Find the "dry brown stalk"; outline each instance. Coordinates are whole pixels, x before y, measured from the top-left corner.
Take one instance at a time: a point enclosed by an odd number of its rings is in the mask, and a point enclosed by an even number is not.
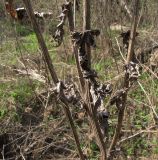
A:
[[[41,32],[38,25],[36,20],[34,14],[31,4],[29,0],[23,0],[24,3],[26,7],[28,14],[30,18],[35,32],[38,40],[39,45],[43,53],[43,56],[45,60],[47,63],[47,65],[49,69],[51,76],[55,84],[59,82],[55,71],[54,68],[53,64],[52,64],[50,56],[46,45]]]
[[[83,0],[83,31],[90,30],[91,28],[91,15],[90,4],[91,4],[90,0]],[[91,64],[91,52],[90,45],[86,44],[86,54],[87,52],[89,67]]]
[[[124,115],[125,108],[126,106],[127,97],[128,89],[122,96],[122,106],[119,110],[118,115],[118,121],[113,139],[110,145],[110,147],[108,153],[108,159],[111,159],[112,157],[112,153],[115,148],[116,145],[119,139],[120,134],[122,126]],[[127,58],[126,64],[129,64],[132,60],[133,62],[134,54],[134,46],[136,31],[137,24],[138,18],[138,14],[139,0],[135,0],[134,2],[134,6],[133,21],[131,33],[129,43]],[[124,81],[124,83],[123,88],[125,89],[129,88],[129,83],[130,85],[128,74],[125,74]]]
[[[98,30],[88,30],[84,32],[74,32],[72,36],[75,42],[78,47],[78,54],[79,58],[80,66],[82,70],[83,77],[85,78],[85,92],[81,94],[84,103],[84,107],[86,110],[89,118],[90,130],[93,134],[94,132],[94,137],[98,146],[99,146],[101,154],[100,158],[103,160],[106,159],[106,146],[104,142],[104,138],[103,134],[108,130],[104,129],[108,126],[106,126],[107,123],[108,115],[103,105],[103,100],[106,96],[107,95],[111,93],[111,87],[109,84],[107,85],[99,83],[96,79],[97,75],[95,71],[89,66],[86,49],[86,45],[88,42],[90,46],[95,46],[94,36],[98,36],[101,32]],[[106,120],[105,121],[104,125],[103,122],[101,125],[102,120]],[[101,126],[103,130],[102,130],[104,133],[101,132]]]
[[[77,46],[72,42],[72,46],[73,54],[74,54],[77,67],[79,77],[80,81],[80,84],[83,92],[84,89],[84,86],[85,84],[83,76],[81,70],[79,63],[78,54]],[[67,13],[69,25],[69,29],[71,33],[74,32],[75,27],[74,22],[72,9],[72,5],[71,2],[67,2],[66,5],[67,11],[68,9],[68,15]]]
[[[86,85],[86,96],[85,94],[87,101],[86,99],[86,104],[88,108],[89,121],[91,125],[92,128],[91,129],[94,135],[96,142],[100,149],[101,155],[100,153],[100,158],[101,160],[105,160],[107,159],[106,146],[104,142],[104,138],[99,125],[97,116],[97,112],[94,105],[93,104],[91,95],[90,90],[90,84],[87,80]]]
[[[80,79],[80,81],[82,88],[82,93],[81,93],[85,103],[85,107],[88,112],[90,120],[90,123],[92,127],[93,132],[94,131],[97,143],[99,145],[101,152],[101,159],[106,159],[106,151],[105,144],[103,140],[104,139],[102,134],[100,128],[97,117],[97,113],[98,112],[94,111],[94,107],[95,108],[92,103],[93,103],[93,100],[91,96],[90,90],[90,86],[91,86],[89,81],[84,81],[82,72],[81,71],[81,65],[79,61],[78,50],[80,48],[77,48],[76,43],[73,47],[73,50],[75,54],[75,57],[77,66]],[[85,8],[84,13],[85,17],[84,22],[84,30],[90,29],[90,1],[85,1]],[[69,24],[70,33],[74,31],[74,26],[72,10],[72,6],[70,2],[68,2],[65,4],[65,8],[66,8],[68,12],[67,13]],[[83,42],[84,43],[82,47],[85,48],[87,56],[88,55],[90,55],[90,48],[90,44]],[[90,56],[88,58],[88,64],[90,61]],[[83,35],[86,34],[84,35],[88,34],[88,32],[87,33],[83,33]],[[87,66],[89,66],[88,68],[91,66],[89,65]],[[89,31],[90,34],[91,31]],[[88,6],[88,10],[87,8]],[[86,97],[88,98],[85,98]]]
[[[85,91],[83,95],[84,95],[83,99],[84,99],[87,111],[88,111],[89,118],[89,122],[91,126],[91,129],[94,134],[96,141],[96,142],[100,149],[101,154],[100,157],[101,160],[105,160],[107,159],[106,146],[104,142],[104,138],[102,133],[101,130],[100,126],[98,122],[97,114],[97,110],[93,103],[94,99],[93,101],[92,94],[90,93],[91,85],[92,85],[90,81],[88,80],[86,80],[85,85]],[[82,63],[85,63],[85,65],[80,63],[82,70],[86,70],[89,72],[91,69],[91,47],[89,43],[85,43],[84,41],[85,41],[84,39],[82,43],[81,41],[80,50],[80,58],[86,56],[87,56],[87,62],[84,62],[84,59]],[[83,31],[85,31],[90,30],[91,26],[91,22],[90,7],[90,0],[83,0]],[[84,49],[86,54],[85,56],[84,54]],[[84,32],[83,35],[86,35]],[[91,72],[90,74],[92,74]]]
[[[24,3],[29,16],[31,21],[36,35],[38,40],[39,45],[42,51],[43,57],[44,57],[48,67],[50,73],[54,83],[57,85],[59,81],[53,65],[51,59],[46,45],[41,32],[35,18],[34,14],[30,0],[23,0]],[[64,106],[64,110],[70,124],[75,140],[76,144],[79,154],[80,158],[83,160],[85,159],[82,151],[80,147],[80,143],[79,139],[74,123],[69,109],[69,105],[67,101],[64,97],[61,97],[64,95],[58,95],[60,96],[60,100],[63,102]]]
[[[77,1],[75,0],[73,2],[74,5],[73,6],[74,11],[73,15],[74,27],[76,26],[76,14],[77,6],[76,8]]]

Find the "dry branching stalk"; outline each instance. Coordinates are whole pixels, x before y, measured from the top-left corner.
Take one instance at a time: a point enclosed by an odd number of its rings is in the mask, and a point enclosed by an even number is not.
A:
[[[132,62],[133,61],[135,57],[134,50],[134,44],[135,40],[137,23],[138,19],[138,12],[139,4],[139,0],[135,0],[134,3],[133,23],[132,26],[129,43],[127,58],[125,72],[124,82],[123,89],[120,93],[122,93],[116,96],[115,97],[117,98],[113,98],[115,99],[116,106],[119,108],[118,117],[118,121],[113,139],[110,145],[110,147],[108,153],[108,159],[111,159],[113,151],[115,151],[115,147],[119,139],[120,134],[122,126],[123,119],[124,117],[124,113],[126,105],[127,97],[127,95],[128,91],[135,80],[136,82],[139,75],[139,72],[138,65]],[[113,99],[112,100],[111,102],[113,102]]]
[[[39,45],[42,51],[43,55],[48,66],[49,71],[53,80],[54,84],[57,85],[57,92],[59,95],[60,99],[64,105],[64,110],[71,127],[71,129],[72,129],[76,144],[79,154],[80,158],[83,160],[85,159],[82,151],[80,147],[80,144],[77,132],[71,115],[69,108],[68,100],[67,99],[63,93],[64,85],[63,86],[61,82],[59,82],[56,72],[55,72],[53,64],[52,64],[50,56],[44,40],[38,25],[36,21],[30,0],[23,0],[24,4],[25,4],[26,8],[27,11],[33,26],[35,32],[39,43]]]
[[[65,22],[65,21],[67,17],[67,12],[68,12],[64,4],[62,7],[62,11],[60,15],[59,16],[60,21],[58,25],[56,26],[56,30],[53,36],[54,40],[57,42],[57,46],[60,46],[63,41],[64,31],[64,27],[63,29]]]
[[[54,40],[59,44],[56,46],[60,46],[63,41],[64,32],[64,28],[63,28],[65,24],[66,19],[68,18],[69,26],[70,33],[71,32],[75,31],[74,30],[74,21],[72,7],[72,3],[67,0],[66,1],[62,6],[61,5],[62,10],[60,15],[58,16],[60,20],[59,24],[56,26],[56,30],[53,36]]]
[[[103,101],[106,96],[112,92],[112,89],[110,84],[105,85],[98,82],[97,83],[96,77],[97,79],[97,74],[89,65],[89,61],[86,50],[86,45],[92,46],[94,47],[96,46],[94,38],[94,36],[98,36],[101,32],[98,30],[88,30],[84,32],[75,32],[71,35],[74,40],[76,46],[77,45],[78,46],[78,50],[79,62],[83,76],[85,79],[85,90],[84,94],[82,98],[84,102],[84,107],[86,110],[89,117],[89,122],[91,127],[91,131],[94,135],[96,142],[100,149],[101,154],[100,159],[105,160],[107,156],[106,151],[106,146],[104,141],[104,137],[107,135],[108,121],[108,113],[104,107]]]
[[[124,82],[122,88],[116,91],[110,98],[108,106],[116,105],[118,112],[118,122],[116,128],[116,130],[109,148],[108,153],[107,152],[106,138],[108,137],[108,119],[109,117],[107,109],[104,105],[104,98],[112,93],[111,84],[103,84],[97,81],[97,75],[96,71],[91,68],[91,48],[96,46],[94,38],[100,34],[100,30],[90,30],[90,0],[83,0],[84,19],[84,23],[83,32],[75,32],[72,5],[68,0],[62,6],[62,12],[60,16],[60,22],[57,26],[54,36],[55,41],[60,45],[63,42],[64,30],[63,28],[67,17],[69,24],[69,28],[71,35],[73,46],[73,52],[75,56],[78,72],[82,89],[80,92],[75,93],[75,89],[74,85],[67,85],[60,81],[59,80],[51,60],[49,53],[42,35],[38,25],[36,21],[34,13],[31,5],[30,0],[22,0],[25,4],[28,14],[30,18],[40,46],[44,58],[55,86],[51,92],[63,105],[63,109],[71,127],[78,151],[79,155],[82,160],[86,159],[82,152],[80,143],[79,139],[70,110],[70,106],[82,102],[82,104],[87,113],[89,119],[90,129],[94,137],[94,139],[100,150],[100,159],[103,160],[109,159],[109,160],[113,159],[113,153],[115,153],[116,145],[122,143],[154,128],[155,127],[150,127],[145,130],[143,130],[119,141],[124,115],[125,110],[127,102],[127,95],[132,86],[135,82],[139,82],[138,83],[145,94],[148,100],[157,121],[158,116],[152,103],[146,91],[139,81],[137,80],[139,76],[139,68],[138,64],[134,63],[134,60],[139,58],[135,57],[134,48],[134,42],[137,35],[136,28],[137,27],[138,15],[139,0],[134,0],[135,4],[134,9],[132,29],[126,32],[127,33],[122,33],[123,41],[127,50],[127,60],[124,58],[125,64],[124,68],[125,72],[124,77]],[[31,144],[28,145],[24,151],[18,145],[17,147],[19,150],[21,158],[25,159],[25,154],[32,153],[33,148],[37,145],[37,141],[33,139]],[[29,74],[33,78],[43,82],[44,81],[34,70],[30,69],[27,74]],[[141,52],[140,55],[150,52],[157,47],[157,45],[153,47]],[[26,142],[31,132],[26,131],[28,135],[27,134],[20,137],[26,137]],[[59,145],[58,148],[69,151],[70,150]],[[15,70],[20,73],[25,74],[27,73],[22,70]],[[120,4],[121,2],[127,10],[126,5],[123,0],[120,0]],[[74,0],[75,8],[78,2],[77,0]],[[59,144],[51,144],[47,146],[49,148],[50,145],[55,146]],[[4,160],[4,148],[2,154]],[[42,146],[37,149],[41,150]],[[119,43],[117,42],[120,51]],[[129,18],[131,15],[129,12]],[[27,110],[26,112],[32,112]],[[25,109],[30,109],[29,107]],[[78,93],[78,97],[76,96]]]
[[[91,28],[91,8],[90,10],[91,6],[91,1],[89,0],[83,0],[83,31],[90,30]],[[89,44],[86,44],[86,54],[87,52],[89,66],[91,66],[91,50]]]
[[[75,56],[79,73],[81,86],[82,86],[82,98],[84,102],[84,106],[88,114],[90,119],[90,123],[96,139],[96,142],[100,148],[101,152],[101,159],[106,159],[106,150],[104,140],[103,140],[105,135],[107,135],[107,129],[108,121],[107,123],[108,118],[108,114],[104,107],[103,106],[103,100],[106,95],[107,94],[111,93],[111,89],[110,85],[106,85],[100,84],[95,80],[96,76],[97,76],[95,71],[91,69],[90,64],[89,66],[90,58],[89,56],[90,46],[96,47],[94,36],[97,36],[101,33],[97,30],[87,30],[84,32],[76,32],[72,33],[72,39],[74,43],[74,47],[73,49],[75,53]],[[67,11],[68,20],[69,22],[69,26],[70,32],[74,32],[74,27],[72,10],[72,6],[70,2],[65,2],[67,3],[63,5]],[[84,81],[83,78],[85,78],[86,83],[87,84],[83,85]],[[86,16],[85,23],[87,23],[87,17]],[[89,25],[90,24],[86,24],[85,26],[87,29],[87,25]],[[87,45],[89,49],[88,51],[87,49]],[[83,91],[83,87],[85,88]]]
[[[68,1],[66,1],[62,6],[62,11],[59,17],[61,21],[59,21],[61,22],[57,25],[56,30],[53,36],[54,40],[59,44],[56,46],[60,46],[63,40],[64,32],[63,26],[64,26],[66,18],[68,18],[69,27],[70,33],[74,32],[74,23],[73,14],[72,7],[72,3]],[[84,87],[84,81],[82,73],[80,67],[78,57],[77,48],[74,44],[73,46],[73,41],[72,43],[72,53],[74,54],[76,62],[78,73],[80,80],[80,86],[82,89],[83,91]]]
[[[83,92],[84,89],[84,86],[85,84],[83,76],[81,70],[79,63],[79,59],[78,55],[77,46],[73,44],[73,39],[72,42],[72,51],[75,57],[75,59],[77,67],[79,77],[80,81],[80,86]],[[68,15],[69,29],[71,33],[74,32],[75,26],[73,16],[72,7],[72,3],[70,2],[66,2],[66,4],[65,4],[67,11],[68,9],[68,13],[67,17]]]

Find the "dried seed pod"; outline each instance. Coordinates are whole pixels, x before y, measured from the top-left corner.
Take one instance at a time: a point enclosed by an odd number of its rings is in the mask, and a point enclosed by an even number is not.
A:
[[[120,35],[123,39],[123,47],[126,49],[128,49],[130,36],[131,32],[129,29],[128,31],[124,32],[123,31]],[[140,33],[136,32],[136,36],[140,35],[138,34]]]
[[[72,39],[73,39],[75,44],[78,45],[79,60],[83,75],[84,78],[93,80],[93,79],[98,76],[97,75],[95,71],[91,69],[88,62],[88,58],[86,52],[86,47],[85,49],[86,44],[87,44],[94,47],[96,46],[94,38],[94,36],[98,36],[100,33],[100,31],[98,30],[87,30],[84,32],[73,32],[72,35]]]
[[[84,78],[89,80],[90,84],[90,90],[91,102],[93,105],[93,113],[94,111],[97,115],[97,116],[101,130],[103,135],[107,137],[108,123],[108,114],[105,109],[104,104],[104,99],[109,93],[110,95],[112,91],[112,87],[111,84],[106,84],[108,85],[103,84],[99,84],[96,79],[97,78],[97,74],[95,70],[91,69],[91,68],[89,65],[89,64],[86,51],[86,45],[90,45],[91,46],[96,47],[94,36],[98,36],[100,33],[100,31],[98,30],[88,30],[84,32],[76,32],[72,33],[72,38],[76,46],[77,44],[78,48],[78,51],[79,61],[82,73]]]
[[[54,34],[53,33],[53,37],[55,41],[56,43],[57,41],[57,46],[60,46],[63,41],[64,31],[64,27],[63,29],[65,22],[65,21],[67,17],[68,10],[66,9],[65,5],[66,4],[62,5],[62,11],[60,15],[57,17],[60,19],[60,23],[56,26],[56,30]]]
[[[136,81],[140,75],[139,71],[140,69],[139,65],[137,63],[131,62],[129,64],[125,65],[125,73],[128,74],[129,80],[129,81],[133,82],[131,81]]]
[[[98,88],[97,89],[98,93],[103,97],[104,97],[108,94],[111,94],[112,92],[112,85],[110,84],[104,85],[106,84],[100,84]]]
[[[92,78],[98,77],[97,76],[97,74],[95,70],[88,70],[90,71],[84,70],[83,73],[83,77],[87,79]]]

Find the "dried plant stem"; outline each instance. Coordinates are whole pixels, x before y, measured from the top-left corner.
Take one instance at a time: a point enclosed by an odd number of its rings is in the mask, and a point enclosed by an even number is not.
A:
[[[132,62],[135,55],[134,52],[134,45],[135,41],[136,31],[138,20],[138,16],[139,4],[139,0],[134,0],[134,10],[133,17],[133,21],[130,37],[129,44],[127,56],[127,65],[131,60]]]
[[[43,54],[43,56],[46,62],[52,78],[55,84],[59,82],[57,76],[56,71],[55,73],[54,67],[51,61],[51,57],[50,56],[46,45],[43,37],[38,25],[36,20],[34,14],[30,1],[31,0],[23,0],[24,3],[26,7],[26,9],[30,18],[32,24],[37,38],[38,42]]]
[[[90,30],[91,28],[91,13],[90,6],[91,2],[90,1],[92,0],[83,0],[83,31]],[[90,45],[86,44],[86,51],[88,58],[89,66],[91,66],[91,52]]]
[[[67,118],[69,121],[71,128],[72,129],[75,140],[79,155],[81,160],[85,160],[85,159],[84,155],[80,146],[81,146],[80,143],[78,135],[76,129],[75,125],[72,118],[71,113],[69,109],[69,105],[66,101],[62,101],[64,106],[64,111],[67,117]]]
[[[93,132],[94,132],[96,139],[98,147],[99,145],[100,151],[100,159],[102,160],[106,160],[107,159],[106,146],[104,142],[104,139],[102,134],[100,128],[99,124],[97,120],[96,114],[92,113],[91,120],[90,120],[92,128],[93,128]]]
[[[129,92],[127,92],[123,95],[122,100],[122,108],[119,110],[118,115],[118,121],[115,132],[114,136],[109,148],[108,154],[108,158],[111,159],[111,154],[113,150],[114,150],[119,138],[122,126],[124,116],[125,106],[126,108],[127,94]],[[133,21],[131,33],[130,38],[128,51],[126,64],[127,63],[128,64],[129,62],[133,60],[134,56],[134,46],[136,31],[137,24],[138,18],[138,14],[139,0],[134,0],[134,6]],[[127,73],[126,75],[125,73],[124,82],[123,88],[126,89],[129,87],[129,81]]]
[[[127,60],[125,59],[122,52],[117,38],[115,37],[116,42],[119,50],[119,52],[124,62]]]
[[[76,25],[76,0],[74,0],[73,4],[74,2],[74,12],[73,16],[74,24],[74,28]]]
[[[99,146],[101,154],[100,153],[100,158],[101,160],[105,160],[107,159],[106,146],[104,142],[104,138],[101,132],[101,131],[97,118],[97,112],[95,108],[94,107],[93,103],[90,101],[92,101],[90,91],[90,82],[88,81],[86,81],[86,94],[85,96],[87,100],[86,103],[88,110],[89,119],[92,131],[93,132],[98,146]]]
[[[79,62],[78,54],[78,50],[76,46],[74,44],[73,46],[73,42],[72,42],[72,46],[73,54],[74,54],[77,67],[77,69],[79,77],[80,83],[82,90],[83,91],[85,83],[84,81],[83,74],[82,74]],[[67,2],[68,6],[67,4],[68,13],[67,17],[68,15],[69,28],[70,32],[74,32],[75,26],[73,17],[72,6],[70,2]]]
[[[85,101],[86,104],[88,109],[89,119],[91,125],[91,129],[94,134],[96,141],[97,144],[100,149],[101,154],[100,155],[100,159],[102,160],[106,160],[107,158],[106,147],[104,141],[103,135],[102,135],[101,131],[97,118],[97,112],[93,105],[91,96],[90,91],[90,83],[91,82],[87,81],[85,83],[85,93],[84,98],[86,98]],[[91,28],[91,22],[90,5],[90,0],[83,0],[83,31],[90,30]],[[91,49],[89,44],[85,44],[85,47],[88,61],[89,69],[91,66]]]
[[[42,51],[43,57],[44,57],[50,73],[54,83],[57,84],[59,81],[53,65],[51,59],[46,45],[41,32],[35,18],[31,3],[30,4],[30,0],[23,0],[24,3],[29,16],[33,26],[36,36],[38,40],[39,45]],[[67,117],[71,127],[75,140],[76,144],[79,154],[81,160],[83,160],[85,159],[82,151],[80,147],[79,137],[78,136],[73,120],[69,109],[69,105],[66,100],[61,98],[62,103],[63,101],[64,107],[64,111]]]

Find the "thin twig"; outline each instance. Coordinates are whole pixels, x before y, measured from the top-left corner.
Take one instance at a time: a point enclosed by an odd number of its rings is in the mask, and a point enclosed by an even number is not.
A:
[[[119,49],[119,52],[121,56],[124,61],[125,63],[126,61],[126,59],[124,57],[122,52],[118,41],[116,37],[115,38],[116,42]]]
[[[140,87],[144,93],[147,98],[150,105],[150,109],[151,109],[154,115],[155,119],[154,117],[154,122],[156,117],[157,121],[158,119],[158,115],[155,110],[154,107],[155,106],[153,106],[148,94],[141,83],[138,81],[138,83]]]
[[[151,131],[150,130],[155,128],[157,126],[152,126],[146,129],[147,130],[142,130],[128,137],[123,139],[118,142],[119,144],[131,139],[136,137],[137,136],[138,136],[143,133],[151,133]],[[157,130],[156,133],[158,133]]]

